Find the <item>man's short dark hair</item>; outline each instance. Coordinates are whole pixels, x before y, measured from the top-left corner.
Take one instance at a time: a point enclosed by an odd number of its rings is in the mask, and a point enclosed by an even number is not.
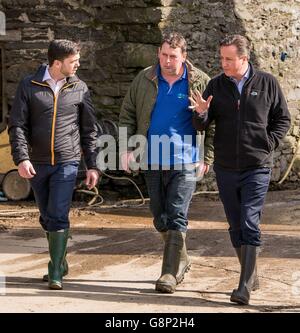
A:
[[[232,35],[229,35],[220,41],[220,47],[227,46],[235,45],[237,48],[237,52],[239,56],[244,56],[245,54],[248,58],[249,60],[250,56],[250,44],[248,40],[244,36],[236,34]]]
[[[75,55],[80,52],[80,48],[79,44],[68,40],[54,40],[50,42],[48,49],[48,57],[49,67],[50,65],[51,67],[54,62],[54,60],[58,60],[63,61],[63,60],[71,55]]]
[[[182,53],[186,53],[187,49],[187,43],[185,39],[181,33],[175,32],[168,32],[163,35],[160,47],[165,43],[169,44],[171,48],[181,48]]]

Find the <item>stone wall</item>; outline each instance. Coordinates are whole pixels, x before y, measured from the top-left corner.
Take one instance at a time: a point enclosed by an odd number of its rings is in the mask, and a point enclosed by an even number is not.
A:
[[[299,67],[300,51],[300,0],[278,1],[239,1],[235,0],[235,11],[239,19],[243,22],[248,38],[252,41],[254,53],[260,68],[269,72],[276,76],[280,83],[287,99],[290,111],[292,115],[293,123],[289,134],[282,144],[275,153],[275,166],[272,176],[272,180],[278,180],[284,173],[295,152],[299,136],[300,108],[300,71]],[[293,169],[289,176],[289,180],[294,181],[299,180],[300,172],[300,155],[295,162]]]
[[[7,93],[10,103],[15,91],[17,83],[21,77],[35,70],[39,63],[47,61],[46,52],[50,40],[64,38],[80,41],[82,45],[81,66],[78,73],[82,79],[86,81],[92,92],[94,104],[102,115],[111,119],[117,119],[121,102],[130,83],[138,71],[152,62],[156,52],[156,45],[160,39],[160,31],[158,27],[162,12],[157,7],[158,1],[89,0],[85,1],[75,0],[66,0],[62,1],[54,0],[2,0],[0,10],[4,11],[7,19],[6,54],[6,65]]]
[[[289,135],[281,146],[276,150],[275,168],[273,172],[273,180],[277,181],[282,177],[295,151],[296,144],[299,134],[300,110],[300,72],[297,60],[299,59],[300,13],[300,0],[267,0],[263,1],[253,0],[145,0],[1,0],[0,9],[6,14],[7,36],[0,36],[0,41],[4,46],[6,53],[6,94],[10,105],[14,95],[17,82],[25,75],[35,70],[39,63],[46,61],[46,52],[49,40],[56,38],[67,38],[81,41],[82,46],[81,65],[79,76],[89,84],[94,102],[100,116],[111,119],[117,120],[121,102],[130,83],[139,70],[155,62],[157,46],[160,40],[162,31],[166,29],[173,29],[181,31],[189,42],[189,57],[198,66],[212,76],[219,73],[218,42],[226,33],[238,33],[245,34],[253,44],[252,61],[262,69],[272,72],[279,80],[286,95],[293,118],[293,125]],[[300,162],[298,158],[289,177],[289,181],[298,181],[300,174]],[[203,188],[214,188],[215,184],[209,178]]]
[[[275,152],[275,167],[272,174],[272,181],[278,181],[283,176],[295,152],[299,136],[300,106],[300,71],[298,63],[300,58],[300,0],[279,1],[267,0],[263,1],[257,0],[236,0],[232,1],[222,0],[212,0],[208,1],[202,0],[162,0],[162,19],[159,25],[161,29],[176,29],[181,31],[189,42],[189,55],[195,64],[212,76],[220,72],[218,53],[218,42],[225,35],[229,33],[245,34],[252,44],[252,62],[261,69],[273,73],[279,81],[286,96],[293,120],[293,124],[288,136]],[[296,160],[292,170],[287,179],[294,182],[299,180],[300,174],[300,155]],[[207,184],[209,189],[211,180],[207,179]]]

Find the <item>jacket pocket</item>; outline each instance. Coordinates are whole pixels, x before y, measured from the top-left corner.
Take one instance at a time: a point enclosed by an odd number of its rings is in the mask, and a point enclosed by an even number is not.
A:
[[[246,151],[253,152],[251,153],[255,154],[255,151],[262,153],[270,153],[272,149],[271,143],[270,143],[267,132],[266,125],[259,123],[245,122],[242,138],[243,142],[243,146],[245,147]]]
[[[71,92],[66,91],[66,92],[63,93],[65,94],[61,94],[60,99],[60,106],[74,105],[78,105],[81,101],[82,99],[82,95],[81,91]]]
[[[260,90],[254,89],[250,89],[247,93],[245,104],[246,105],[245,114],[245,120],[250,123],[263,124],[267,123],[268,119],[268,116],[271,105],[271,100],[269,99],[269,95],[267,92]]]

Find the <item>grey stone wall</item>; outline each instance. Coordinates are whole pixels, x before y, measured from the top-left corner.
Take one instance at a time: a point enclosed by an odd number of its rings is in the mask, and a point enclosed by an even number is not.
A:
[[[161,16],[158,1],[131,1],[109,0],[94,1],[66,0],[62,1],[54,0],[2,0],[1,4],[7,18],[7,33],[5,46],[6,52],[6,63],[7,93],[10,104],[15,92],[16,85],[20,78],[35,70],[39,63],[47,61],[46,52],[50,40],[64,38],[80,41],[82,45],[81,66],[78,73],[81,78],[86,81],[92,92],[94,103],[101,114],[110,119],[117,119],[122,98],[138,70],[151,64],[156,53],[156,45],[160,39],[160,31],[158,26]]]
[[[81,78],[87,82],[91,90],[94,103],[101,117],[117,120],[121,102],[131,81],[139,70],[155,62],[157,46],[160,40],[162,31],[172,29],[181,31],[187,39],[189,44],[188,52],[191,60],[198,66],[212,76],[220,71],[218,55],[218,40],[228,33],[238,33],[245,34],[253,44],[252,61],[260,68],[273,73],[279,80],[286,95],[293,118],[293,125],[289,134],[282,145],[275,152],[275,167],[272,178],[277,182],[283,175],[294,153],[299,135],[300,110],[300,72],[299,68],[300,0],[267,0],[263,1],[251,0],[136,0],[1,0],[0,9],[6,14],[7,36],[0,36],[0,41],[4,46],[6,53],[6,94],[10,105],[14,95],[17,83],[22,77],[35,70],[39,63],[46,61],[46,53],[48,42],[54,38],[68,38],[74,40],[80,40],[83,47],[81,57],[81,67],[78,73]],[[298,157],[287,180],[298,181],[300,176],[300,162]],[[216,188],[214,183],[209,177],[201,187],[211,189]],[[286,53],[286,58],[281,57]]]
[[[253,47],[253,52],[260,68],[272,73],[276,76],[280,83],[287,99],[290,111],[292,115],[293,123],[290,131],[283,143],[275,152],[275,166],[272,176],[272,180],[279,180],[285,171],[295,152],[298,138],[299,140],[300,100],[300,71],[299,67],[300,51],[300,0],[278,1],[248,1],[250,0],[239,1],[235,0],[235,12],[238,18],[243,22],[248,38],[252,41]],[[289,176],[289,181],[295,181],[299,180],[300,172],[300,155],[296,160],[292,171]]]
[[[162,0],[162,19],[159,25],[161,29],[176,29],[181,31],[189,42],[189,55],[196,65],[203,69],[212,77],[220,71],[218,53],[218,42],[225,35],[229,33],[245,34],[252,44],[252,62],[261,69],[270,72],[277,77],[286,96],[293,120],[293,125],[287,137],[275,152],[275,165],[272,175],[273,182],[279,181],[284,174],[296,151],[297,141],[299,137],[300,103],[300,71],[298,63],[300,58],[300,43],[299,39],[300,33],[300,0],[279,1],[267,0],[263,1],[255,0],[241,0],[227,1],[213,0],[209,1],[201,0]],[[300,174],[300,156],[297,155],[296,160],[287,180],[295,182],[299,180]],[[209,179],[205,179],[203,188],[216,187]]]

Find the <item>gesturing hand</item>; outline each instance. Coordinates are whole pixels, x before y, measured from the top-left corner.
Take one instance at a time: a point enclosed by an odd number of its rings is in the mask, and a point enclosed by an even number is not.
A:
[[[213,97],[211,94],[207,99],[208,100],[204,100],[201,94],[198,90],[192,91],[191,96],[192,97],[189,97],[191,104],[190,109],[194,109],[196,112],[200,114],[203,113],[208,110],[209,106]]]

